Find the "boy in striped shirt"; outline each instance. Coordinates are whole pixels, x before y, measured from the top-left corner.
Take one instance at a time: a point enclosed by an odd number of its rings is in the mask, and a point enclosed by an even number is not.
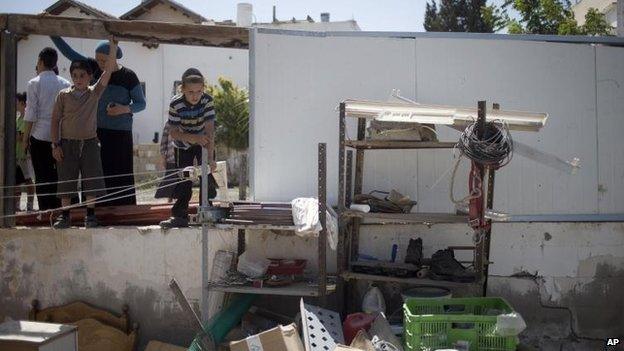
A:
[[[181,93],[172,98],[169,111],[170,138],[174,140],[174,148],[176,164],[176,168],[183,168],[188,166],[201,165],[202,161],[202,148],[206,148],[209,159],[211,172],[216,170],[216,163],[214,159],[214,126],[215,114],[212,97],[204,92],[205,85],[204,78],[200,71],[194,68],[189,68],[184,73],[182,77]],[[192,195],[192,182],[189,180],[176,185],[174,192],[175,203],[172,209],[172,217],[160,223],[162,228],[183,227],[188,226],[188,205]]]

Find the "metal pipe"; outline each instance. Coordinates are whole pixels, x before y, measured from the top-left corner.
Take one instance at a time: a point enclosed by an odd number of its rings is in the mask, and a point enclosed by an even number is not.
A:
[[[427,124],[436,124],[462,126],[474,122],[477,118],[478,113],[477,109],[442,105],[416,104],[404,102],[385,102],[361,100],[344,100],[346,117],[364,118],[398,122],[413,122]],[[549,114],[521,111],[487,109],[487,121],[503,121],[508,124],[511,130],[539,131],[545,124]]]

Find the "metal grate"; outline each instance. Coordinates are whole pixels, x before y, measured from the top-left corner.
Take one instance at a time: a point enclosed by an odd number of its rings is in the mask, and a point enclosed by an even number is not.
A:
[[[344,344],[344,339],[340,315],[336,312],[307,304],[304,303],[302,298],[300,305],[303,331],[306,351],[333,351],[338,343]]]

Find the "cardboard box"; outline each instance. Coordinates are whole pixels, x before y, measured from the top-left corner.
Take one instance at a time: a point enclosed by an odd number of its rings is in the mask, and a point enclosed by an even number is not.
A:
[[[230,351],[304,351],[303,344],[294,323],[286,326],[281,325],[277,327],[249,337],[248,338],[230,343]]]

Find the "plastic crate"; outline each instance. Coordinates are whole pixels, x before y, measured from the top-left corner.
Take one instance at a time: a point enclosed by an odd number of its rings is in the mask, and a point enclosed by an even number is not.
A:
[[[439,299],[421,298],[409,298],[403,306],[404,314],[404,338],[406,351],[432,351],[445,348],[452,348],[457,341],[469,341],[469,351],[515,351],[519,341],[516,336],[508,337],[499,336],[494,333],[498,314],[504,314],[514,312],[509,304],[502,298],[443,298]]]

